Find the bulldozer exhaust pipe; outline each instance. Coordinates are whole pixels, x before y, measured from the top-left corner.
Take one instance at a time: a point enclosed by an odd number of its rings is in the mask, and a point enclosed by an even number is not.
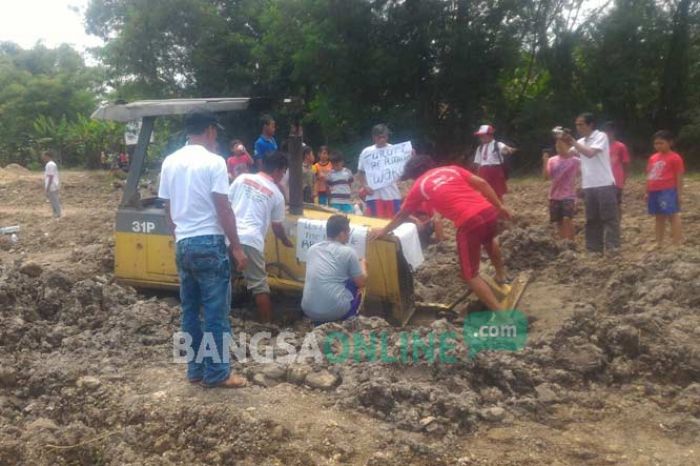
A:
[[[302,167],[303,163],[302,148],[302,141],[301,126],[297,124],[292,126],[288,146],[290,156],[289,165],[289,206],[291,215],[303,215],[303,176]]]

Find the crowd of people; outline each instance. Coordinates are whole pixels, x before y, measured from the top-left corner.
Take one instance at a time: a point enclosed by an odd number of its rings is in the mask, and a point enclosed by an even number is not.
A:
[[[317,161],[311,147],[303,146],[303,189],[305,201],[326,205],[337,210],[326,222],[326,240],[312,245],[308,251],[304,289],[301,306],[308,319],[318,323],[347,319],[357,315],[368,276],[366,262],[348,245],[351,223],[345,214],[361,210],[365,215],[390,219],[384,228],[372,230],[369,241],[384,237],[405,221],[411,221],[442,238],[439,216],[454,222],[461,274],[465,282],[490,310],[503,309],[490,287],[479,275],[482,246],[494,267],[496,284],[509,282],[496,236],[499,218],[508,219],[512,216],[506,205],[509,158],[518,153],[516,148],[495,140],[495,128],[483,124],[474,135],[480,139],[471,171],[457,164],[439,166],[428,152],[418,147],[406,163],[401,180],[415,180],[404,199],[396,180],[374,191],[367,182],[368,156],[389,145],[389,128],[379,124],[372,129],[373,144],[360,153],[357,176],[344,166],[343,154],[322,145]],[[203,112],[188,114],[185,122],[188,144],[167,157],[163,162],[158,196],[166,201],[166,210],[176,241],[176,256],[182,304],[182,330],[191,336],[191,347],[197,351],[208,334],[214,347],[223,352],[223,336],[229,329],[231,274],[242,274],[254,299],[260,321],[269,322],[273,316],[265,259],[265,239],[269,228],[285,247],[293,247],[284,226],[288,157],[277,149],[274,118],[264,116],[262,130],[251,158],[241,141],[231,141],[228,161],[216,154],[219,125],[215,115]],[[553,130],[555,148],[544,151],[542,175],[551,180],[549,211],[551,220],[558,225],[558,234],[565,239],[574,239],[573,219],[578,195],[577,180],[580,176],[585,210],[585,244],[590,253],[616,254],[620,245],[620,208],[629,155],[624,145],[615,139],[615,127],[607,124],[604,132],[596,129],[592,114],[582,114],[574,121],[580,138],[575,140],[572,131],[558,127]],[[662,130],[654,135],[655,154],[650,157],[647,169],[648,210],[656,219],[657,242],[662,243],[665,223],[670,221],[674,244],[680,244],[682,235],[679,215],[682,191],[683,159],[671,149],[672,137]],[[246,379],[231,373],[229,366],[206,358],[189,362],[187,376],[190,381],[210,386],[241,387]]]
[[[576,141],[571,130],[559,127],[553,129],[555,141],[554,149],[544,149],[542,159],[542,172],[545,179],[551,180],[549,195],[550,220],[557,225],[558,237],[573,241],[575,234],[573,221],[577,208],[577,199],[582,195],[585,212],[585,240],[587,252],[615,255],[620,248],[620,223],[622,214],[623,192],[631,161],[627,146],[616,138],[616,126],[611,122],[605,123],[601,130],[596,129],[593,115],[585,112],[575,120],[577,134],[582,137]],[[665,224],[670,223],[673,244],[677,246],[683,241],[680,214],[684,166],[682,157],[672,150],[673,136],[667,131],[658,131],[652,137],[656,152],[649,158],[646,169],[647,181],[646,197],[648,212],[656,218],[656,247],[663,247]],[[581,190],[577,189],[579,178]]]

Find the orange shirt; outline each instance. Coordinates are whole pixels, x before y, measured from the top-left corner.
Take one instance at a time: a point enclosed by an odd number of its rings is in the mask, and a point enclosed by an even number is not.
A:
[[[325,165],[320,162],[318,162],[313,165],[316,175],[316,189],[317,193],[323,193],[327,192],[326,178],[332,170],[332,165],[329,160]]]

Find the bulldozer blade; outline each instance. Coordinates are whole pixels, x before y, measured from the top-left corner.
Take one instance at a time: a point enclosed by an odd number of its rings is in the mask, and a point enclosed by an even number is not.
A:
[[[480,277],[485,281],[492,291],[497,299],[505,309],[511,310],[516,308],[530,280],[530,273],[526,272],[522,272],[509,284],[499,285],[492,277],[480,273]],[[427,302],[416,302],[416,308],[430,312],[452,312],[456,313],[455,307],[461,303],[472,293],[471,289],[467,288],[464,293],[450,304],[446,304]]]
[[[505,309],[511,310],[516,308],[530,280],[530,273],[526,272],[522,272],[509,284],[500,285],[491,277],[483,274],[479,276],[486,282],[493,292],[495,296]]]

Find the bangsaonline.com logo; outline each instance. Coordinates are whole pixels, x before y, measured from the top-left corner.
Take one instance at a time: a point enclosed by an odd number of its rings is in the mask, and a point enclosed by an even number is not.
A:
[[[249,337],[244,331],[235,335],[226,332],[218,343],[210,332],[203,333],[200,342],[193,341],[193,336],[184,332],[176,332],[173,337],[173,358],[175,363],[202,362],[225,363],[235,360],[242,362],[252,360],[257,363],[275,363],[285,364],[302,363],[312,360],[318,363],[342,364],[349,362],[374,362],[411,364],[423,361],[428,363],[455,364],[461,359],[468,359],[483,351],[518,351],[526,346],[528,325],[526,315],[519,311],[492,311],[470,313],[465,318],[461,333],[453,331],[432,331],[423,335],[417,331],[380,331],[346,332],[336,331],[325,333],[310,332],[306,334],[300,349],[290,343],[297,340],[297,334],[284,331],[273,337],[270,332],[258,332]],[[459,336],[464,344],[459,344]],[[221,346],[226,351],[218,351]]]

